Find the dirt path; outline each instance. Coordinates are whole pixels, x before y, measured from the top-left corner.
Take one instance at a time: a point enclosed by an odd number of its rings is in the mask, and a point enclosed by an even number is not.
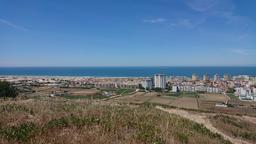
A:
[[[202,124],[213,133],[217,133],[223,136],[224,139],[228,140],[233,143],[236,144],[251,144],[248,142],[244,141],[240,139],[234,138],[227,135],[217,129],[212,125],[210,121],[207,117],[206,115],[201,114],[191,113],[187,111],[178,109],[168,109],[158,106],[156,106],[156,108],[162,111],[167,112],[171,114],[175,114],[187,119],[188,119],[197,123]]]
[[[244,116],[243,115],[244,120],[246,120],[252,123],[256,124],[256,117]]]

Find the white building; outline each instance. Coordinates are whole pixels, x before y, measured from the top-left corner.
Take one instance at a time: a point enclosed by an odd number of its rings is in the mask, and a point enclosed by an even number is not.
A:
[[[207,74],[203,75],[203,81],[209,81],[209,76],[210,75]]]
[[[141,84],[143,88],[148,89],[152,89],[153,87],[153,80],[151,79],[145,79]]]
[[[193,81],[197,81],[198,80],[198,76],[195,74],[193,74],[191,80]]]
[[[154,87],[156,88],[160,88],[165,89],[166,87],[167,82],[166,81],[166,76],[161,74],[156,74],[154,77]]]
[[[256,85],[256,77],[250,77],[250,81],[251,85]]]
[[[172,92],[176,93],[177,91],[178,93],[179,88],[178,90],[178,86],[172,86]]]
[[[236,91],[235,94],[240,97],[238,98],[241,100],[255,100],[255,97],[253,93],[253,90],[249,88],[241,87],[235,88]]]
[[[234,76],[233,79],[236,80],[245,81],[249,81],[250,77],[247,75],[237,75],[239,76]]]
[[[256,88],[254,86],[253,90],[253,94],[256,95]]]
[[[220,76],[217,74],[215,74],[214,77],[214,81],[220,81]]]

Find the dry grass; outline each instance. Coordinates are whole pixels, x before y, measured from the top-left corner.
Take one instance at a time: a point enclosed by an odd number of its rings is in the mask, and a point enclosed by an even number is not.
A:
[[[160,111],[149,105],[136,106],[124,105],[112,105],[114,106],[96,103],[86,100],[75,101],[73,100],[65,100],[58,98],[53,99],[35,100],[24,100],[15,102],[11,101],[0,104],[0,109],[1,113],[0,118],[0,143],[6,144],[7,143],[42,143],[70,144],[82,143],[103,144],[138,143],[188,143],[195,144],[204,143],[215,144],[230,143],[222,139],[220,135],[211,132],[203,126],[183,118]]]
[[[213,125],[221,130],[225,133],[229,135],[234,137],[239,138],[250,141],[253,143],[256,143],[256,124],[248,121],[243,120],[237,117],[235,117],[224,115],[217,115],[212,117],[211,116],[211,120],[213,124]]]

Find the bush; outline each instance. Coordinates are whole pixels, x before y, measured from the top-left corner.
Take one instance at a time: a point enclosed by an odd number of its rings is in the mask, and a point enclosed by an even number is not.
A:
[[[163,92],[163,89],[161,88],[154,88],[153,90],[156,92]]]
[[[17,89],[13,87],[10,83],[4,81],[0,81],[0,98],[2,97],[7,98],[5,97],[10,97],[14,98],[17,97],[18,93]]]
[[[0,130],[0,135],[7,138],[7,139],[12,140],[20,141],[24,141],[28,140],[28,138],[34,134],[37,130],[38,129],[34,123],[24,123],[19,126],[15,126],[2,128]]]
[[[69,124],[69,122],[67,118],[64,117],[59,119],[54,119],[48,122],[44,127],[46,129],[56,128],[67,127]]]
[[[233,88],[228,88],[227,93],[234,93],[235,91],[235,89]]]
[[[176,134],[175,132],[175,135],[182,144],[187,144],[189,141],[188,135],[187,135],[184,133],[177,132]]]

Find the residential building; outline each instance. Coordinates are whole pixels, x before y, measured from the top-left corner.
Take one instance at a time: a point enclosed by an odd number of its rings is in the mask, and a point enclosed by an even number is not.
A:
[[[250,80],[252,85],[256,85],[256,77],[250,77]]]
[[[253,87],[253,93],[256,97],[256,87]]]
[[[160,88],[165,89],[166,87],[167,81],[166,80],[166,76],[161,74],[156,74],[154,77],[154,87],[156,88]]]
[[[192,77],[192,81],[197,81],[198,79],[197,75],[195,74],[193,74]]]
[[[178,86],[172,86],[172,92],[176,92],[175,93],[179,91]]]
[[[153,80],[151,79],[145,79],[141,84],[143,88],[148,89],[152,89],[153,87]]]
[[[206,73],[203,77],[203,81],[209,81],[209,75],[207,74]]]
[[[231,80],[231,76],[227,74],[225,74],[224,77],[224,81],[230,81]]]
[[[217,74],[215,74],[214,77],[214,81],[220,81],[220,76]]]

